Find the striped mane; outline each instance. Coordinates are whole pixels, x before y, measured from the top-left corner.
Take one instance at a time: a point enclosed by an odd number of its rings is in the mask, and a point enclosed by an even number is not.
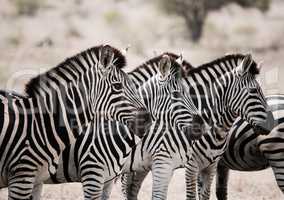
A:
[[[134,70],[129,73],[128,74],[137,87],[141,86],[141,85],[147,81],[152,77],[158,73],[158,66],[159,62],[165,54],[166,55],[167,55],[175,61],[179,56],[176,54],[168,52],[166,52],[149,60],[135,68]],[[176,61],[174,65],[178,67],[176,68],[181,70],[179,74],[183,77],[186,77],[188,72],[189,71],[194,67],[189,63],[185,61],[183,61],[182,65],[182,69],[180,66]]]
[[[102,47],[106,45],[100,45],[88,49],[75,55],[67,59],[55,67],[33,78],[26,84],[25,89],[26,94],[30,96],[35,96],[36,92],[40,87],[41,82],[48,84],[50,80],[55,80],[54,75],[57,77],[61,77],[68,82],[72,81],[63,73],[67,71],[68,73],[74,77],[78,77],[78,74],[85,73],[89,68],[96,67],[100,52]],[[120,51],[110,46],[108,46],[114,54],[114,64],[117,68],[122,69],[126,64],[126,60]]]
[[[130,74],[133,73],[141,71],[144,69],[147,71],[150,71],[149,66],[153,66],[151,67],[157,74],[157,65],[161,59],[164,55],[168,55],[170,57],[174,60],[175,60],[180,56],[171,52],[165,52],[160,55],[153,58],[140,65],[134,69],[134,70],[130,72]],[[183,60],[182,64],[186,69],[190,69],[190,70],[194,68],[190,63],[184,60]]]
[[[242,61],[245,56],[246,55],[240,54],[231,54],[218,58],[212,61],[201,65],[195,68],[192,68],[188,73],[189,76],[195,73],[197,73],[205,69],[212,67],[216,65],[219,66],[222,71],[229,71],[238,66],[238,64]],[[253,75],[257,75],[260,73],[258,67],[257,69],[257,64],[254,60],[249,71],[250,74]]]

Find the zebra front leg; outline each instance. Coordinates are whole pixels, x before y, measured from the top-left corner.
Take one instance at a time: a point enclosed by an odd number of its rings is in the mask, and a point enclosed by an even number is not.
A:
[[[210,198],[211,185],[215,174],[216,174],[217,162],[215,162],[207,168],[202,170],[200,173],[201,181],[202,182],[201,187],[198,191],[200,191],[199,194],[199,200],[209,200]]]
[[[227,188],[229,176],[229,168],[227,168],[224,164],[220,163],[223,161],[220,161],[217,166],[216,184],[216,196],[218,200],[227,200]]]
[[[150,169],[149,170],[141,171],[134,172],[124,173],[121,178],[122,188],[122,192],[124,196],[125,200],[137,200],[139,191],[144,180],[148,173],[149,173]]]
[[[172,164],[170,160],[167,161],[159,159],[160,160],[156,159],[158,160],[154,160],[152,167],[152,177],[153,181],[152,194],[152,200],[166,200],[167,198],[168,186],[173,174],[173,168]]]
[[[197,195],[196,192],[197,181],[199,169],[197,163],[192,160],[186,164],[185,180],[186,178],[186,199],[189,200],[196,200]]]
[[[18,167],[15,171],[13,170],[11,171],[9,176],[8,179],[8,199],[11,200],[28,200],[32,199],[32,193],[36,176],[36,174],[34,170],[27,169],[26,167]]]
[[[104,168],[100,166],[96,165],[93,165],[89,163],[88,164],[85,169],[84,168],[81,172],[81,180],[83,188],[84,194],[84,199],[87,200],[101,200],[102,196],[105,179],[104,173]]]

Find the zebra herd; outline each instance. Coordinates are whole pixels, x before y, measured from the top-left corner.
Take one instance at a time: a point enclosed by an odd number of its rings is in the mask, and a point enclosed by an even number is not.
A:
[[[284,191],[284,173],[283,140],[281,133],[284,129],[282,122],[284,118],[284,96],[276,95],[265,98],[256,78],[260,72],[257,64],[250,55],[234,54],[225,56],[195,68],[181,57],[173,53],[166,52],[147,61],[127,74],[122,70],[126,65],[126,58],[119,50],[109,45],[99,45],[86,50],[70,58],[53,68],[29,81],[23,95],[8,91],[0,90],[0,188],[8,187],[8,199],[40,199],[43,183],[54,184],[72,182],[82,182],[85,199],[109,199],[112,187],[117,178],[121,177],[123,195],[125,199],[132,200],[137,199],[139,190],[144,179],[150,170],[152,170],[152,199],[167,199],[168,186],[175,168],[186,168],[186,199],[210,199],[210,188],[213,177],[217,172],[216,190],[218,199],[227,199],[228,170],[259,170],[272,166],[279,187]]]

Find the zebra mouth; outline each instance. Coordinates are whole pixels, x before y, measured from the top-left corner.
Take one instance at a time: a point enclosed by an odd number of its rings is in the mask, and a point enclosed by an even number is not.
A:
[[[201,126],[191,125],[192,126],[187,126],[182,128],[183,131],[186,136],[189,140],[198,140],[203,136],[204,132],[203,128]]]
[[[273,115],[271,111],[269,111],[268,113],[267,111],[267,116],[266,121],[265,121],[261,123],[255,123],[253,124],[253,128],[254,132],[260,135],[268,135],[272,130],[276,124],[275,125],[275,121]]]
[[[131,131],[140,138],[142,138],[150,127],[152,123],[152,121],[150,113],[149,113],[144,110],[137,112],[135,119],[127,124],[130,130]]]
[[[270,132],[271,131],[261,126],[257,125],[256,125],[254,126],[253,127],[254,132],[260,135],[268,135]]]

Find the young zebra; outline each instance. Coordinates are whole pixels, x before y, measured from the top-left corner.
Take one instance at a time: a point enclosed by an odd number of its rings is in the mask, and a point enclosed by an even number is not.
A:
[[[209,124],[212,119],[217,131],[204,136],[194,144],[193,149],[197,154],[201,154],[208,161],[203,165],[207,165],[216,161],[225,147],[225,137],[220,130],[228,130],[238,115],[244,116],[255,128],[265,121],[267,115],[266,110],[266,103],[260,87],[256,81],[255,76],[259,71],[256,64],[250,56],[236,55],[229,55],[222,58],[215,60],[200,67],[189,71],[189,75],[185,80],[185,84],[195,105]],[[134,173],[125,175],[122,181],[123,191],[126,191],[127,199],[137,199],[137,195],[143,180],[146,176],[149,170],[155,168],[151,162],[148,162]],[[153,188],[153,199],[166,199],[165,193],[157,191],[167,191],[162,187]],[[192,162],[199,162],[193,155],[191,160],[186,160]],[[134,156],[138,163],[142,161],[136,156]],[[189,170],[196,171],[196,168],[189,168]],[[214,151],[203,151],[208,148]],[[150,156],[149,161],[154,159]]]
[[[9,192],[9,199],[30,199],[33,185],[43,181],[56,171],[59,160],[59,156],[65,147],[73,143],[86,126],[96,117],[103,116],[108,119],[114,119],[130,126],[134,128],[137,117],[142,123],[147,113],[128,77],[121,69],[125,64],[125,57],[116,49],[107,45],[102,45],[87,50],[75,56],[68,59],[56,67],[32,79],[26,86],[26,91],[29,96],[25,98],[16,97],[9,93],[0,96],[0,172],[1,176],[0,181],[0,188],[8,186]],[[141,110],[145,115],[138,114]]]
[[[216,193],[218,200],[227,200],[227,191],[228,173],[229,169],[241,171],[256,171],[265,169],[271,167],[280,190],[284,193],[284,165],[283,161],[284,155],[284,116],[284,95],[271,95],[266,97],[269,108],[272,112],[275,120],[273,123],[274,129],[266,136],[259,136],[258,132],[254,131],[250,125],[244,120],[240,118],[235,122],[233,128],[229,131],[228,147],[218,165],[216,181]]]
[[[110,182],[121,173],[132,147],[136,144],[138,140],[134,138],[132,134],[127,127],[117,122],[106,120],[103,118],[94,119],[94,122],[79,137],[73,145],[67,147],[63,152],[55,175],[51,174],[51,178],[44,183],[82,182],[84,190],[85,199],[96,199],[107,198],[107,196],[102,196],[101,194],[104,184]],[[182,141],[187,149],[185,150],[190,152],[189,148],[191,144],[191,129],[189,126],[192,120],[192,112],[197,113],[190,101],[184,97],[183,89],[180,84],[181,66],[177,63],[173,57],[164,54],[146,63],[150,65],[158,65],[158,70],[160,75],[154,77],[146,82],[145,87],[153,89],[155,93],[141,89],[149,94],[142,96],[151,98],[152,102],[147,104],[151,104],[151,110],[149,106],[146,107],[151,111],[151,114],[155,120],[158,114],[162,116],[151,128],[158,136],[163,136],[163,129],[169,128],[160,126],[160,120],[167,118],[171,118],[170,124],[163,123],[164,126],[177,127],[184,133],[178,137],[184,137]],[[42,185],[40,184],[35,187],[33,198],[39,199]],[[156,98],[152,97],[153,94],[158,94]],[[199,119],[197,115],[193,119]]]

